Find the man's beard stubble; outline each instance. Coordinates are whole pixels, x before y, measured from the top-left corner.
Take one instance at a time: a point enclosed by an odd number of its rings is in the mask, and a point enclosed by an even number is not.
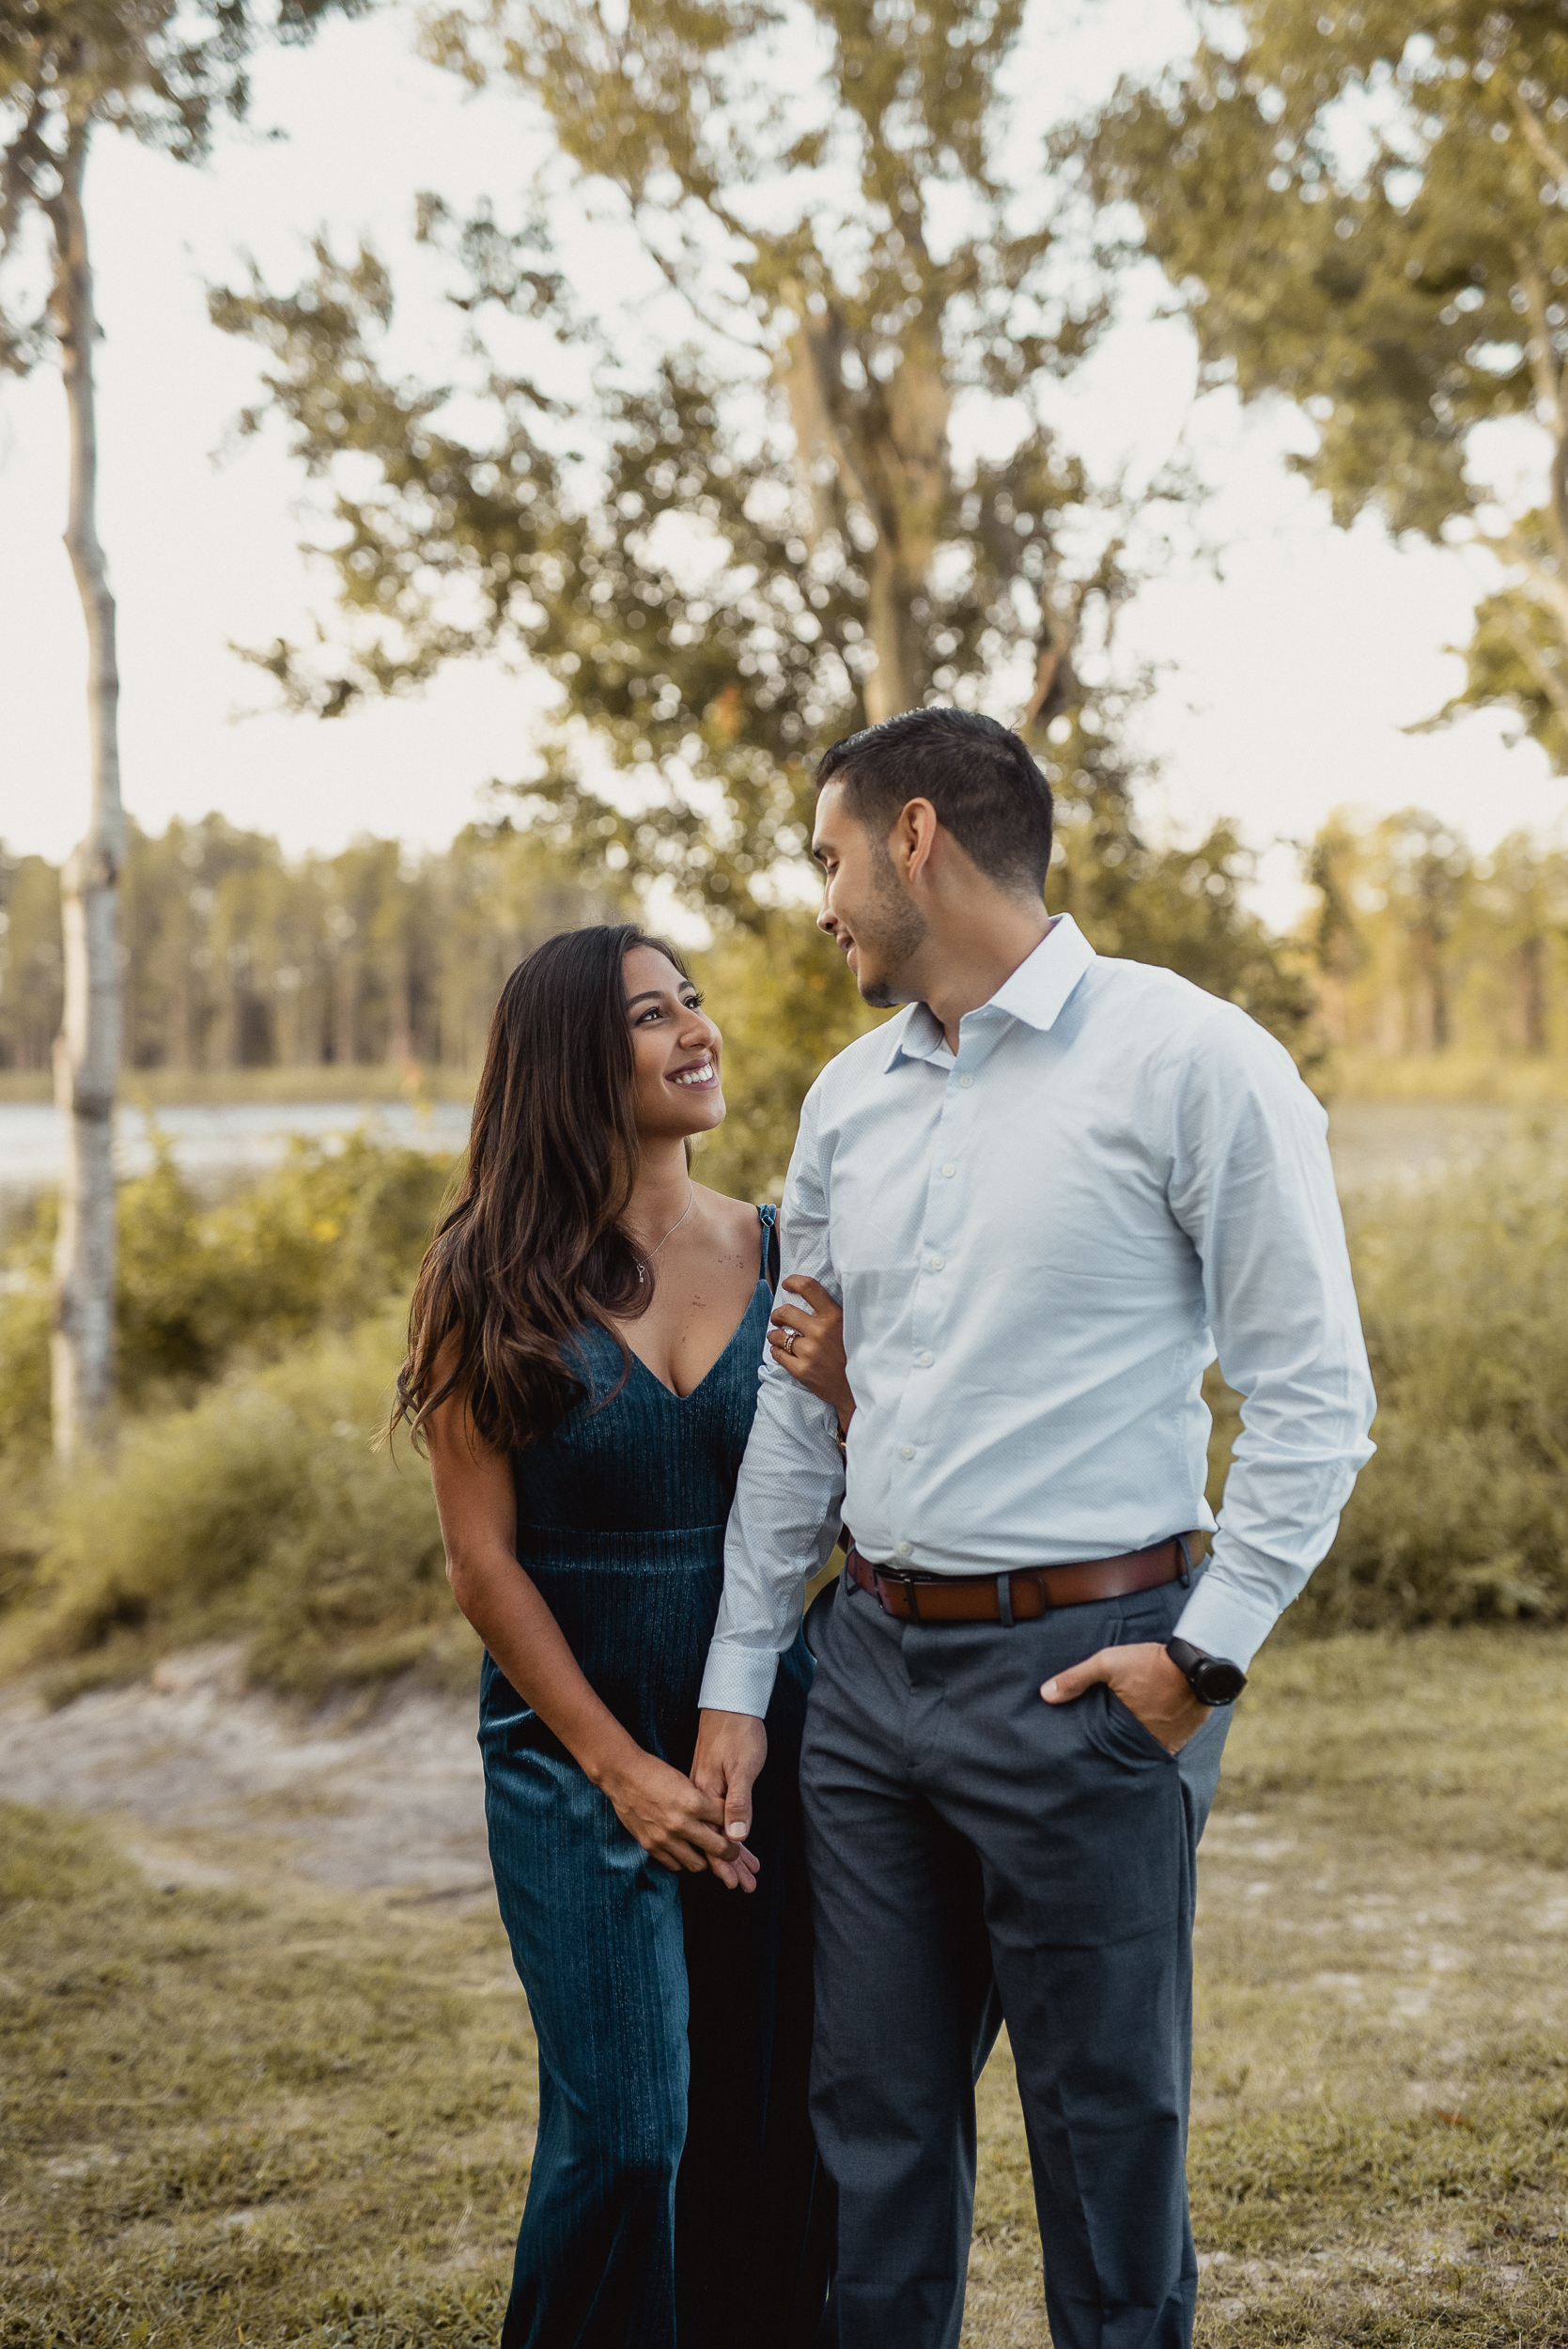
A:
[[[880,966],[880,975],[868,986],[863,977],[857,981],[863,1001],[877,1008],[893,1008],[914,999],[915,990],[904,984],[904,974],[929,935],[928,924],[897,882],[891,857],[879,842],[873,869],[874,890],[870,917],[856,924],[854,936],[863,960],[868,948]]]

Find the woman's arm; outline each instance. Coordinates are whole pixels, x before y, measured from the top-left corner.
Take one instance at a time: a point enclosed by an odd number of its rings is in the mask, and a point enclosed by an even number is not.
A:
[[[809,1311],[779,1301],[772,1312],[768,1337],[774,1361],[802,1386],[836,1409],[840,1439],[844,1439],[857,1405],[847,1380],[842,1309],[822,1284],[804,1275],[792,1275],[781,1284],[784,1290],[800,1296]],[[790,1330],[795,1332],[794,1344],[787,1342]]]
[[[509,1682],[612,1802],[622,1823],[644,1849],[671,1872],[712,1870],[731,1889],[753,1890],[757,1864],[749,1849],[724,1836],[722,1807],[679,1772],[640,1748],[588,1683],[550,1609],[516,1556],[516,1501],[510,1462],[479,1443],[465,1405],[454,1396],[434,1410],[424,1423],[449,1578],[458,1604]]]

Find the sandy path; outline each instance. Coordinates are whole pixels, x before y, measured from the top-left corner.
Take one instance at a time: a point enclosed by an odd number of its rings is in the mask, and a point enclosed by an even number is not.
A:
[[[159,1881],[217,1880],[279,1871],[347,1890],[401,1888],[414,1900],[459,1900],[491,1892],[473,1703],[424,1693],[395,1693],[365,1721],[340,1707],[303,1719],[264,1693],[242,1688],[238,1646],[212,1646],[166,1657],[147,1683],[87,1694],[53,1712],[25,1686],[0,1691],[0,1796],[21,1802],[107,1815],[119,1827],[126,1846]]]

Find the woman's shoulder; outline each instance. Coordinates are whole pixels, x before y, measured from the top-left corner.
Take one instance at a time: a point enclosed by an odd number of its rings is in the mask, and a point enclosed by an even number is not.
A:
[[[737,1242],[749,1242],[755,1237],[761,1226],[773,1220],[777,1210],[770,1206],[739,1199],[704,1186],[696,1186],[699,1196],[704,1200],[707,1211],[721,1226],[726,1237],[732,1237]]]
[[[718,1252],[719,1257],[738,1268],[742,1261],[755,1267],[761,1278],[776,1212],[773,1208],[708,1190],[704,1193],[706,1243]]]

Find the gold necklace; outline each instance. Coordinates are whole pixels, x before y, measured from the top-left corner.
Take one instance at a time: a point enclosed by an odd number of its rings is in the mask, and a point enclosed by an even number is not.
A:
[[[658,1245],[648,1254],[650,1264],[668,1240],[688,1218],[694,1204],[694,1186],[689,1179],[689,1196],[687,1205],[680,1218],[671,1226]],[[645,1281],[646,1275],[644,1268],[639,1264],[638,1276],[640,1284]]]

